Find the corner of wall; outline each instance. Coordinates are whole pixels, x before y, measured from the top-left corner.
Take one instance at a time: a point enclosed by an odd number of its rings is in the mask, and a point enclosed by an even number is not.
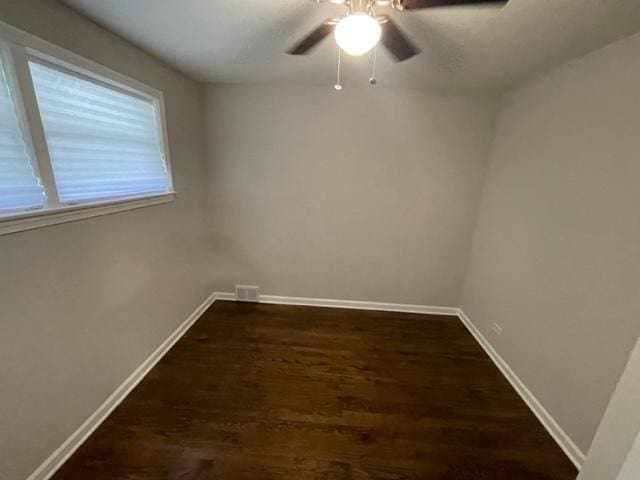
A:
[[[492,100],[494,107],[491,129],[491,138],[487,146],[485,154],[485,164],[482,177],[479,180],[481,184],[475,205],[475,210],[473,214],[473,224],[468,242],[465,260],[464,261],[464,273],[458,295],[456,304],[463,309],[463,301],[467,283],[469,269],[472,258],[473,248],[484,196],[487,180],[490,171],[495,150],[496,139],[506,97],[512,92],[511,88],[492,94]]]

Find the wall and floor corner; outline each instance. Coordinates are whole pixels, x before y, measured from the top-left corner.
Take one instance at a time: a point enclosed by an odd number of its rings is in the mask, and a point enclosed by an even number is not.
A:
[[[583,452],[587,452],[628,355],[640,333],[640,296],[638,292],[638,273],[640,269],[640,220],[638,216],[640,165],[636,153],[640,151],[639,121],[640,101],[636,88],[640,80],[640,35],[636,35],[605,47],[511,91],[505,96],[498,120],[489,169],[485,181],[461,307],[501,355]],[[491,328],[494,321],[503,327],[501,336],[494,335]]]
[[[342,90],[339,94],[329,87],[254,86],[213,86],[208,89],[206,111],[211,170],[209,215],[218,271],[216,286],[220,291],[232,291],[234,284],[259,284],[264,294],[446,306],[456,306],[462,286],[479,193],[490,149],[498,97],[484,94],[443,94],[369,87]]]
[[[201,87],[133,46],[56,2],[38,0],[0,1],[0,19],[165,92],[165,97],[174,176],[178,194],[175,202],[0,237],[0,298],[2,325],[0,339],[0,479],[24,479],[72,433],[213,290],[207,270],[204,222],[204,147],[201,113]]]

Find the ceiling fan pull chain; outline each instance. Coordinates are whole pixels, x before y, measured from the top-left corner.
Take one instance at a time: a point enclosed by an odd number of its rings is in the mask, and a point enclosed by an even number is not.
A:
[[[372,85],[376,85],[377,83],[376,74],[376,70],[377,50],[377,45],[376,45],[373,50],[373,54],[372,71],[371,76],[368,82]]]
[[[342,90],[341,79],[341,49],[338,45],[337,51],[338,49],[337,62],[337,81],[335,85],[334,84],[334,88],[337,92]]]

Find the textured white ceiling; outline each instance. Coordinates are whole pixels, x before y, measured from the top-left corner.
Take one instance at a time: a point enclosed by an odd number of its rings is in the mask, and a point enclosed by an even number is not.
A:
[[[393,63],[385,52],[378,55],[378,78],[381,85],[399,87],[484,90],[500,90],[561,63],[640,30],[640,0],[512,0],[505,8],[477,7],[446,8],[415,12],[393,12],[388,8],[379,8],[377,13],[390,13],[423,51],[421,55],[400,64]],[[317,4],[310,0],[60,0],[68,5],[169,63],[196,80],[231,83],[294,83],[332,85],[335,81],[336,45],[330,36],[308,57],[292,57],[284,53],[294,42],[326,18],[341,13],[344,8],[330,3]],[[371,57],[349,58],[344,60],[343,75],[345,85],[367,84]]]

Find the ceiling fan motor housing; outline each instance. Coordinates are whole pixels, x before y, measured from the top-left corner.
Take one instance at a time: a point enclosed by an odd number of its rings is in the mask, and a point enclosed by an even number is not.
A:
[[[328,2],[345,6],[355,11],[366,11],[371,6],[390,6],[396,10],[404,10],[404,0],[311,0],[317,3],[324,2]]]

